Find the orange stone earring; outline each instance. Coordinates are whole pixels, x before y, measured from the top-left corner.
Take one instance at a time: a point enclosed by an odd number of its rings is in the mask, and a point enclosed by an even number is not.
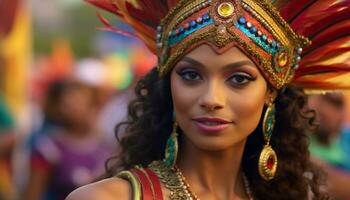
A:
[[[269,105],[265,113],[263,121],[263,131],[264,139],[266,143],[264,146],[259,158],[259,160],[258,167],[260,176],[265,180],[268,181],[274,178],[276,171],[278,161],[277,160],[277,156],[275,152],[272,148],[269,143],[272,135],[275,123],[275,111],[276,113],[275,106],[273,102],[274,101],[270,101]]]

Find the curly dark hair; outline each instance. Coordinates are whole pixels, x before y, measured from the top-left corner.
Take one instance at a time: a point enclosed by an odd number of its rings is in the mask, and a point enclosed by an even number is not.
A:
[[[307,133],[309,128],[313,126],[315,114],[312,110],[308,110],[306,106],[307,100],[306,96],[301,89],[289,86],[279,93],[275,103],[276,107],[276,125],[270,143],[276,152],[278,159],[278,166],[276,175],[274,179],[268,182],[263,180],[258,173],[258,159],[264,144],[263,134],[261,133],[262,119],[256,129],[248,138],[242,161],[244,171],[248,178],[254,195],[260,199],[308,199],[310,191],[314,199],[328,199],[328,196],[320,191],[320,186],[324,181],[321,171],[310,162],[310,156],[308,148],[308,138]],[[116,135],[121,147],[121,150],[118,155],[108,160],[106,164],[107,173],[107,177],[113,176],[119,171],[125,169],[129,169],[137,165],[146,166],[154,160],[159,160],[164,158],[164,151],[167,139],[171,133],[173,118],[173,110],[170,86],[170,73],[160,79],[157,70],[153,69],[142,79],[138,83],[135,89],[136,95],[136,99],[129,104],[128,111],[128,118],[125,122],[119,123],[116,127]],[[117,137],[123,133],[123,137]]]

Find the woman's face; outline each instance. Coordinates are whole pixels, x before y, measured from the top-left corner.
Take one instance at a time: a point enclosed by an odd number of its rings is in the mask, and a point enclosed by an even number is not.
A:
[[[212,48],[207,45],[201,45],[183,57],[176,65],[171,73],[171,89],[176,119],[187,140],[198,148],[208,150],[221,150],[232,146],[238,143],[244,142],[248,135],[254,131],[258,124],[261,117],[264,104],[268,103],[272,94],[268,89],[267,84],[257,67],[242,51],[235,47],[228,50],[224,53],[219,55]]]

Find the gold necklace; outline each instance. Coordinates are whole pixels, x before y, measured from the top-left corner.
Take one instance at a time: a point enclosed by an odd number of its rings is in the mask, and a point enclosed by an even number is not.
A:
[[[200,198],[192,191],[190,186],[185,177],[182,173],[180,169],[176,166],[175,167],[175,171],[177,174],[180,180],[184,183],[185,187],[184,189],[188,191],[186,192],[191,195],[190,200],[200,200]],[[243,173],[243,180],[245,191],[247,195],[249,200],[254,200],[252,196],[252,194],[247,177]]]
[[[175,169],[176,173],[181,181],[183,182],[185,186],[185,190],[187,190],[187,191],[190,195],[190,200],[191,198],[195,200],[200,200],[198,196],[192,191],[190,186],[185,177],[182,173],[180,169],[176,166],[175,165]]]
[[[165,162],[161,161],[153,161],[148,167],[156,173],[159,179],[163,184],[170,192],[169,197],[170,200],[200,200],[196,194],[192,191],[191,190],[189,185],[179,169],[177,168],[171,168],[166,165]],[[248,195],[249,199],[249,200],[253,200],[252,193],[249,187],[249,184],[247,179],[244,175],[243,177],[244,183],[247,195]]]
[[[186,188],[186,186],[183,181],[182,182],[175,170],[167,166],[164,161],[153,161],[152,163],[148,165],[149,168],[156,173],[159,179],[163,184],[170,192],[169,197],[170,200],[193,200],[193,199]]]

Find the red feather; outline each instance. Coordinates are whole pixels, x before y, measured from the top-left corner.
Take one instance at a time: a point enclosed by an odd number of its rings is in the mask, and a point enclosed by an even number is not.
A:
[[[110,22],[99,13],[97,13],[97,15],[100,20],[105,26],[97,29],[102,30],[114,32],[125,36],[137,37],[136,35],[130,32],[124,31],[115,27],[110,24]]]
[[[297,78],[301,76],[303,76],[315,74],[329,73],[336,72],[350,72],[350,65],[346,63],[337,63],[339,64],[327,65],[315,65],[311,67],[303,68],[297,71],[295,78]]]
[[[145,24],[151,27],[155,27],[159,24],[155,21],[152,21],[154,16],[150,16],[148,13],[143,10],[136,8],[132,5],[130,3],[126,3],[126,7],[129,12],[132,13],[133,13],[133,15],[132,17],[138,20],[144,24]]]
[[[317,63],[329,60],[339,55],[342,55],[347,53],[350,52],[350,47],[345,47],[343,48],[339,47],[334,49],[332,48],[326,48],[318,49],[317,52],[314,53],[314,57],[305,59],[299,64],[302,64],[304,66],[309,66],[315,63]]]
[[[280,9],[280,13],[283,18],[288,22],[292,21],[293,19],[302,13],[302,11],[306,9],[314,3],[318,1],[316,0],[302,0],[304,1],[296,0],[291,0]]]
[[[322,3],[315,3],[311,6],[303,13],[296,17],[290,25],[294,30],[303,35],[310,37],[312,37],[318,33],[334,23],[340,22],[346,20],[350,18],[350,10],[349,3],[350,5],[350,0],[345,0],[348,2],[342,2],[329,6],[336,0],[323,0]]]
[[[287,21],[296,32],[312,40],[312,45],[306,48],[303,53],[301,62],[294,79],[293,83],[308,89],[329,89],[350,88],[350,81],[344,83],[344,74],[350,78],[350,58],[349,54],[350,48],[350,0],[291,0],[280,8],[280,15]],[[337,77],[343,76],[341,80],[337,81]]]
[[[330,42],[324,45],[322,45],[322,48],[316,48],[308,49],[308,53],[303,55],[303,60],[302,58],[301,64],[306,64],[312,62],[317,62],[315,61],[320,60],[324,57],[331,56],[335,57],[343,53],[346,53],[346,49],[350,48],[348,44],[348,46],[344,46],[345,43],[349,41],[350,41],[350,36],[345,37],[339,38],[338,39],[332,42]]]
[[[157,24],[159,24],[160,20],[165,17],[168,12],[168,8],[163,6],[165,5],[160,1],[140,0],[138,2],[138,3],[145,14],[148,14],[148,16],[147,20]]]
[[[20,1],[21,0],[0,0],[0,38],[7,35],[12,29],[16,14],[18,5]]]
[[[85,0],[85,2],[89,3],[97,7],[112,13],[117,15],[120,16],[120,12],[119,14],[118,9],[110,0]]]

